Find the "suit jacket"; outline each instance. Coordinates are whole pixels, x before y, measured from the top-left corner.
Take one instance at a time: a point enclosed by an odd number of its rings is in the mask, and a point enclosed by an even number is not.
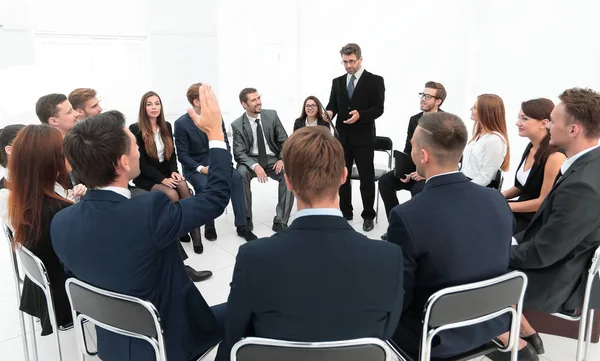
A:
[[[413,136],[419,121],[423,115],[424,111],[419,113],[414,115],[409,119],[409,124],[407,130],[407,135],[405,143],[404,153],[410,155],[412,150],[412,147],[411,140]],[[438,112],[443,112],[443,110],[439,109],[438,108]]]
[[[388,240],[402,246],[404,258],[404,284],[405,292],[403,313],[393,340],[404,348],[416,354],[419,349],[424,306],[431,295],[444,288],[484,280],[505,274],[508,269],[510,247],[514,220],[510,209],[501,194],[496,190],[482,187],[469,181],[461,172],[429,178],[422,192],[392,210],[388,232]],[[482,324],[441,332],[434,343],[431,356],[443,358],[462,353],[480,346],[509,329],[509,317],[501,317]]]
[[[306,118],[297,118],[294,123],[294,126],[293,131],[295,131],[306,126]],[[320,119],[317,119],[317,125],[324,126],[330,129],[330,124],[327,122]]]
[[[139,148],[140,156],[140,175],[132,181],[139,187],[148,190],[155,184],[160,184],[165,178],[169,178],[173,172],[178,172],[177,157],[174,148],[169,160],[166,154],[163,162],[149,156],[144,142],[142,137],[142,133],[137,122],[129,126],[130,131],[134,134]],[[170,123],[166,122],[168,130],[169,136],[173,140],[172,128]]]
[[[334,116],[337,114],[336,127],[340,137],[342,144],[363,146],[368,145],[374,146],[376,142],[376,134],[375,119],[379,118],[384,112],[385,87],[383,78],[364,70],[358,81],[351,100],[348,96],[347,87],[347,73],[341,76],[333,79],[329,102],[326,109],[332,111]],[[355,124],[345,124],[344,121],[350,118],[349,111],[356,110],[359,112],[360,118]]]
[[[209,141],[207,135],[199,128],[195,124],[187,113],[178,118],[174,123],[175,131],[175,142],[177,150],[177,155],[182,166],[185,178],[196,172],[199,165],[207,166],[210,164],[209,147]],[[230,146],[226,135],[225,141],[230,152]],[[227,134],[223,121],[222,128],[224,134]]]
[[[238,164],[243,164],[249,167],[257,162],[255,158],[250,156],[254,145],[254,137],[251,125],[246,112],[232,123],[233,139],[233,155],[235,160]],[[274,153],[275,158],[282,159],[282,151],[283,145],[288,136],[275,110],[262,109],[261,114],[261,124],[266,141],[266,145]]]
[[[89,190],[82,201],[59,212],[52,221],[51,232],[53,246],[58,256],[70,273],[79,279],[101,288],[138,297],[154,304],[160,314],[165,338],[167,357],[171,360],[190,360],[208,340],[216,342],[221,338],[215,317],[200,293],[187,274],[178,247],[178,238],[222,214],[229,200],[231,175],[231,155],[223,149],[211,149],[211,170],[206,188],[195,196],[172,204],[163,192],[149,192],[129,200],[113,191]],[[99,356],[105,360],[154,360],[153,349],[144,341],[115,334],[97,329]]]
[[[253,336],[296,341],[329,341],[368,337],[387,339],[391,336],[397,324],[402,306],[402,252],[399,247],[388,243],[374,241],[355,231],[343,217],[320,215],[297,217],[286,231],[241,246],[237,256],[229,298],[225,340],[221,343],[216,360],[229,360],[230,347],[243,337]]]
[[[574,310],[582,306],[587,270],[595,250],[600,244],[600,159],[600,148],[596,148],[577,159],[561,177],[548,194],[525,231],[516,237],[520,243],[511,249],[510,262],[511,267],[524,271],[529,278],[528,289],[525,295],[525,308],[549,313],[564,310]]]

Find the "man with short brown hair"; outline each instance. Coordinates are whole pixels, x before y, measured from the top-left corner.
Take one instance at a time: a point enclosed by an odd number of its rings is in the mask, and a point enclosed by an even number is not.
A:
[[[77,121],[82,120],[87,118],[101,113],[103,109],[99,106],[99,101],[97,98],[97,94],[96,90],[89,88],[77,88],[72,91],[68,96],[68,100],[69,100],[77,114]]]
[[[294,132],[284,144],[283,155],[286,171],[284,178],[288,188],[297,198],[298,214],[288,229],[269,237],[241,246],[237,256],[227,307],[228,315],[224,340],[219,348],[216,360],[228,360],[231,347],[243,337],[252,336],[297,341],[318,342],[373,337],[385,340],[390,338],[398,322],[402,308],[403,290],[402,252],[398,246],[385,242],[376,242],[355,231],[343,217],[339,208],[337,192],[347,176],[342,145],[323,127],[305,127]]]

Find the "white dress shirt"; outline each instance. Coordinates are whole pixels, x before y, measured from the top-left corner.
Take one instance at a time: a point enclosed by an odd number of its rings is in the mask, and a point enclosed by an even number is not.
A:
[[[309,127],[317,126],[318,124],[318,120],[316,117],[313,123],[309,123],[308,116],[305,120],[305,125]]]
[[[521,185],[525,185],[532,168],[529,168],[526,172],[524,169],[525,165],[525,161],[523,161],[523,162],[517,171],[516,176],[517,179]]]
[[[600,145],[600,144],[589,148],[588,148],[566,159],[563,163],[561,167],[561,173],[564,175],[575,161],[585,154],[599,147]]]
[[[354,75],[355,77],[354,84],[354,88],[356,88],[358,82],[364,71],[364,69],[361,65],[361,68],[357,71],[356,71]],[[348,73],[347,76],[346,83],[346,87],[347,87],[349,83],[352,76],[352,75]]]
[[[159,162],[163,162],[165,159],[165,155],[164,153],[165,149],[164,144],[161,137],[160,129],[156,129],[158,130],[153,134],[154,140],[156,146],[157,154]]]
[[[438,174],[432,176],[427,179],[426,179],[425,183],[427,183],[430,179],[441,176],[457,173],[459,173],[458,169],[457,171],[446,172]]]
[[[266,138],[264,134],[264,125],[261,120],[261,116],[259,113],[257,118],[251,118],[246,112],[246,115],[248,118],[252,129],[254,140],[252,151],[250,155],[258,157],[257,130],[258,126],[255,120],[258,119],[261,121],[261,126],[263,131],[261,135],[263,137],[267,156],[274,156],[274,154],[271,150],[267,142]],[[253,171],[258,164],[258,163],[254,163],[251,167]]]
[[[461,171],[475,183],[483,186],[487,186],[491,183],[502,164],[507,153],[507,146],[503,137],[499,132],[482,134],[478,139],[467,144],[463,154],[463,159]]]

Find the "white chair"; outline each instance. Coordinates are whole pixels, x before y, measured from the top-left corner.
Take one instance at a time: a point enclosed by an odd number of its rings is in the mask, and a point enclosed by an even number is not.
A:
[[[372,338],[365,338],[350,340],[326,342],[295,342],[253,337],[249,337],[241,340],[234,345],[231,351],[231,361],[309,361],[317,360],[322,361],[391,361],[392,352],[387,344],[380,339]]]
[[[590,361],[589,352],[591,341],[593,321],[594,321],[594,310],[600,307],[600,246],[595,252],[588,272],[583,303],[581,311],[579,315],[570,314],[566,312],[554,313],[551,315],[570,321],[579,322],[579,329],[577,345],[576,361]]]

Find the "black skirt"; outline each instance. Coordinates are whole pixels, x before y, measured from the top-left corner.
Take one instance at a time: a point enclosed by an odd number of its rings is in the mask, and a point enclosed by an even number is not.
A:
[[[41,288],[34,283],[27,277],[24,278],[23,291],[21,297],[20,310],[30,315],[40,319],[42,327],[42,336],[52,334],[53,331],[47,306],[45,295]],[[73,323],[70,305],[65,289],[65,280],[57,279],[51,282],[51,288],[57,322],[58,326],[68,327]]]

